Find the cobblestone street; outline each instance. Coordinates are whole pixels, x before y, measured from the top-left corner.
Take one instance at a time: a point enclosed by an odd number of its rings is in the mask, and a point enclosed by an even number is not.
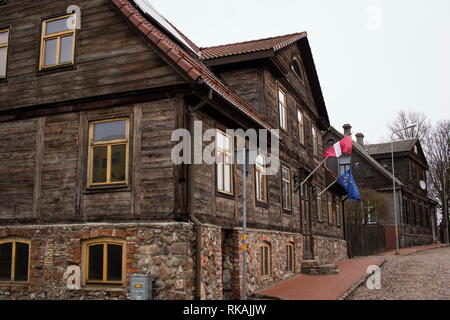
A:
[[[370,290],[366,287],[365,283],[355,290],[351,295],[346,298],[349,300],[450,300],[450,246],[438,249],[428,250],[405,256],[387,256],[387,262],[381,267],[382,290]]]

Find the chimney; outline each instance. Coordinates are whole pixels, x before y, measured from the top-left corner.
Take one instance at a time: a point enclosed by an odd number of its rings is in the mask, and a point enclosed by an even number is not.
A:
[[[344,127],[344,135],[346,136],[351,135],[351,131],[352,127],[350,124],[344,124],[343,129]]]
[[[358,133],[354,136],[356,136],[357,142],[359,144],[362,146],[364,146],[364,137],[365,137],[362,133]]]

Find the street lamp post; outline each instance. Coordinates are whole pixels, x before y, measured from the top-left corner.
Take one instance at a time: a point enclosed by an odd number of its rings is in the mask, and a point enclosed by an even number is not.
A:
[[[397,212],[396,191],[395,175],[394,154],[394,148],[393,137],[395,133],[413,128],[417,126],[417,124],[416,124],[394,131],[391,135],[391,145],[392,167],[392,171],[393,191],[394,213],[395,226],[396,244],[396,255],[399,255],[399,236],[398,223]]]

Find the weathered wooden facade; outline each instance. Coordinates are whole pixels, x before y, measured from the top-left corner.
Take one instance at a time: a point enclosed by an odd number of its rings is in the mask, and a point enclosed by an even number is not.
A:
[[[171,157],[173,147],[172,132],[177,129],[193,130],[193,120],[202,120],[203,129],[271,129],[280,127],[280,111],[283,107],[280,153],[282,168],[277,175],[267,176],[262,194],[256,190],[257,167],[251,168],[248,181],[249,271],[247,281],[252,292],[299,273],[304,256],[326,263],[346,258],[340,190],[330,193],[329,201],[313,197],[326,183],[325,169],[319,170],[300,192],[294,192],[300,182],[321,161],[322,147],[321,131],[328,129],[329,122],[307,38],[304,33],[252,42],[254,55],[231,53],[242,44],[228,46],[229,54],[222,56],[213,48],[200,49],[179,32],[161,24],[146,9],[129,0],[25,1],[0,3],[0,30],[8,36],[6,74],[0,81],[0,176],[0,298],[91,299],[128,298],[130,274],[136,273],[153,275],[155,299],[216,299],[241,297],[242,173],[233,166],[221,177],[224,189],[220,191],[217,165],[174,164]],[[68,290],[62,276],[70,264],[80,266],[82,283],[81,290]],[[82,15],[66,13],[69,5],[79,6]],[[80,28],[63,23],[67,17],[81,23]],[[229,175],[231,182],[229,191],[222,180]]]

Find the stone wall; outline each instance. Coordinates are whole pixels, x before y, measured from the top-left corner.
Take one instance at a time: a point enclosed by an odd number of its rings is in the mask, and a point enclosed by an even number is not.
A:
[[[222,272],[222,242],[221,227],[205,225],[202,228],[202,277],[201,300],[223,300]]]
[[[347,242],[342,239],[326,238],[327,237],[314,236],[314,252],[315,260],[320,264],[325,264],[334,263],[348,258],[347,246]]]
[[[184,223],[168,223],[164,224],[98,224],[20,227],[0,228],[0,239],[17,236],[31,240],[29,284],[0,284],[0,300],[5,299],[129,299],[129,282],[131,273],[148,274],[153,275],[153,298],[158,300],[167,299],[194,299],[194,241],[195,235],[193,225]],[[81,253],[82,241],[106,236],[126,241],[126,276],[124,286],[116,287],[100,287],[82,286],[82,290],[68,290],[62,276],[69,265],[80,265],[83,274],[82,258]]]
[[[428,245],[433,243],[433,236],[431,235],[412,235],[405,234],[401,235],[401,247],[403,248],[417,246]]]
[[[259,230],[248,230],[248,250],[247,273],[247,282],[248,292],[252,294],[283,280],[291,278],[297,275],[301,272],[301,265],[303,253],[303,240],[301,234]],[[242,250],[242,229],[236,229],[225,238],[224,279],[225,298],[230,299],[238,299],[242,297],[242,267],[243,263]],[[269,276],[263,276],[261,273],[261,253],[260,248],[263,243],[270,244],[270,262],[271,266]],[[294,244],[294,271],[287,271],[286,244]]]

